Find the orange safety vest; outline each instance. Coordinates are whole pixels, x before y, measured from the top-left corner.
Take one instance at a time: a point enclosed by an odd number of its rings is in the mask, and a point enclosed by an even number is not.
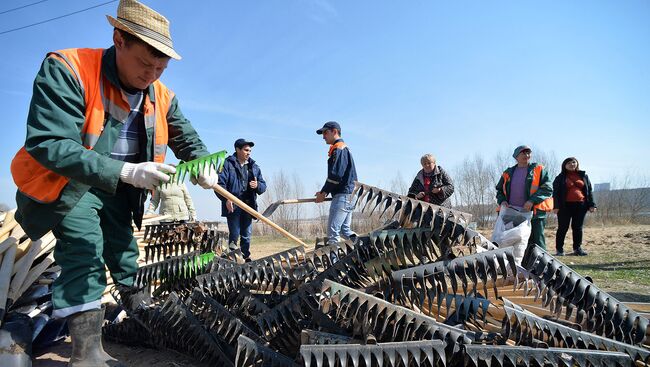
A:
[[[539,164],[533,169],[533,177],[530,189],[529,197],[533,195],[538,190],[540,182],[541,176],[542,171],[544,167]],[[534,213],[538,210],[546,212],[553,210],[553,198],[549,197],[541,202],[533,205],[533,211]],[[503,178],[503,183],[502,188],[504,195],[507,195],[506,187],[511,178],[507,171],[505,171],[502,176]],[[496,211],[500,211],[500,206],[498,206]]]
[[[76,79],[84,93],[85,109],[85,121],[80,133],[83,146],[92,150],[104,129],[105,113],[119,121],[124,121],[131,109],[121,90],[110,82],[101,74],[102,60],[104,49],[67,49],[50,53],[47,57],[52,57],[62,62]],[[17,153],[11,163],[11,173],[19,191],[32,199],[42,203],[50,203],[56,201],[70,179],[60,175],[46,168],[34,159],[23,146]],[[145,99],[143,113],[146,127],[154,127],[154,161],[164,163],[168,137],[167,114],[174,94],[158,80],[153,83],[155,99],[155,107],[148,96]]]

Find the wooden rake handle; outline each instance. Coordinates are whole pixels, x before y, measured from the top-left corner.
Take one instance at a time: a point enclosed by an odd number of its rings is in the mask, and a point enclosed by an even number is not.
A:
[[[291,240],[303,246],[307,247],[307,245],[302,241],[273,222],[256,211],[222,187],[216,184],[213,188],[215,192],[236,204],[238,206],[252,216],[270,226]]]

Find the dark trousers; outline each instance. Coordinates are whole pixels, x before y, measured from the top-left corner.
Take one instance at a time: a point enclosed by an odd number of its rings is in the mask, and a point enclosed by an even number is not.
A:
[[[528,244],[535,244],[545,250],[546,250],[545,238],[544,233],[546,219],[545,217],[541,218],[533,218],[531,221],[531,234],[528,241]]]
[[[558,223],[558,227],[556,235],[556,250],[559,252],[563,252],[564,241],[570,224],[572,229],[573,241],[573,247],[574,251],[579,249],[581,247],[583,234],[583,226],[587,211],[586,205],[582,202],[566,202],[564,208],[560,209],[557,214]]]
[[[229,245],[235,247],[236,247],[238,240],[243,256],[247,259],[250,255],[250,245],[252,230],[252,216],[238,207],[235,207],[233,213],[231,213],[227,216],[227,220],[229,231]]]

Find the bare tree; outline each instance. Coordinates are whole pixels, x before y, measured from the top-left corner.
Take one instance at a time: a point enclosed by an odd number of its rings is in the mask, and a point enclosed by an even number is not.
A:
[[[478,154],[471,158],[465,158],[462,164],[454,170],[455,174],[454,181],[456,201],[459,205],[461,210],[467,211],[471,213],[478,226],[483,227],[487,226],[493,218],[495,210],[495,186],[497,178],[494,166],[486,162],[483,157]]]
[[[398,194],[406,196],[408,192],[409,187],[408,184],[403,177],[401,173],[402,172],[398,170],[395,177],[390,181],[390,191]]]
[[[294,171],[292,178],[292,184],[290,188],[290,191],[292,198],[297,199],[302,198],[304,194],[304,186],[300,177],[298,173]],[[303,211],[304,206],[301,204],[294,204],[292,210],[293,208],[293,213],[295,229],[295,233],[300,233],[300,224],[301,218]]]

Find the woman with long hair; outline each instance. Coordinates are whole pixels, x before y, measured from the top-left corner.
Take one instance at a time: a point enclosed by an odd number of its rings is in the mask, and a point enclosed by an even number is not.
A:
[[[588,255],[582,248],[583,229],[583,225],[585,218],[587,212],[594,212],[596,208],[593,196],[593,192],[591,183],[585,171],[579,170],[579,161],[574,157],[569,157],[563,161],[560,174],[555,179],[553,185],[554,212],[557,216],[558,222],[558,227],[556,235],[556,256],[564,256],[564,240],[570,225],[572,230],[573,244],[573,255],[582,256]]]

